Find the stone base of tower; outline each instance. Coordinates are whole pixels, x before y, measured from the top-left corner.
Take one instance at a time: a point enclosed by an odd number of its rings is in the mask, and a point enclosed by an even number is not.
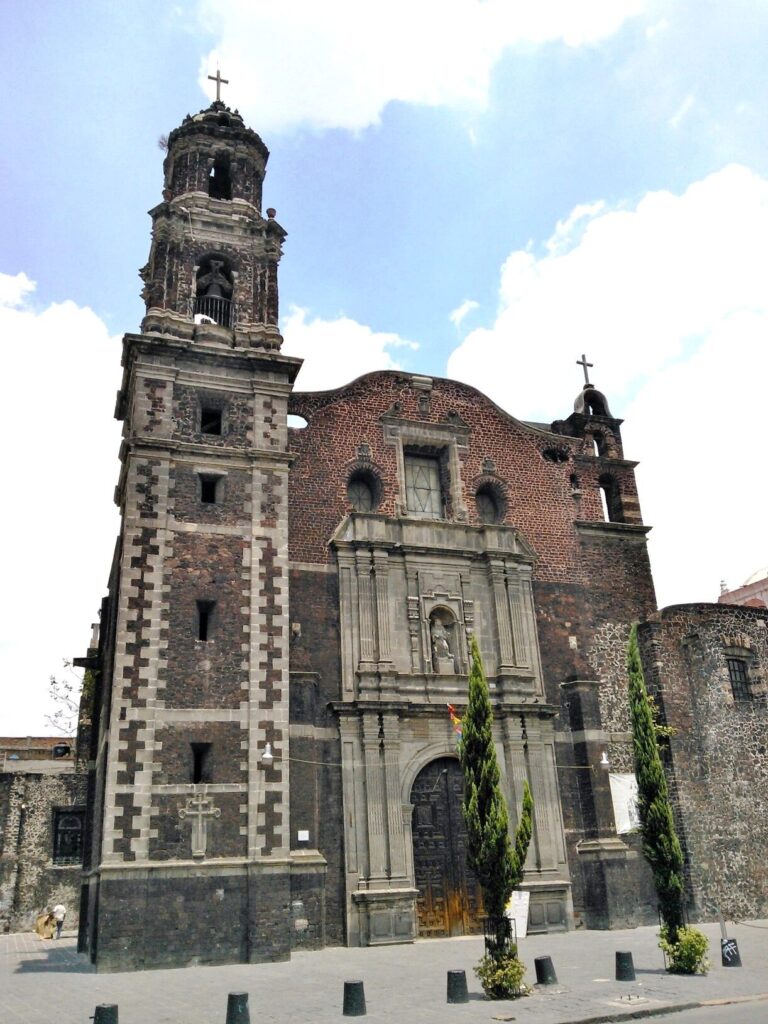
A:
[[[108,972],[234,963],[254,963],[289,959],[292,948],[321,948],[325,943],[325,859],[313,851],[300,852],[299,858],[258,862],[214,861],[197,864],[104,866],[86,879],[81,910],[85,923],[81,930],[80,945],[100,972]]]

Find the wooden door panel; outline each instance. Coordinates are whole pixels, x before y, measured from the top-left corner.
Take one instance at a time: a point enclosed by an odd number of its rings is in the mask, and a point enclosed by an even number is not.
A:
[[[441,758],[428,764],[418,776],[412,789],[411,800],[414,807],[412,825],[414,852],[415,880],[419,893],[417,904],[420,935],[438,937],[473,934],[481,931],[482,904],[478,884],[466,865],[466,831],[461,810],[463,791],[463,777],[458,761],[453,758]]]

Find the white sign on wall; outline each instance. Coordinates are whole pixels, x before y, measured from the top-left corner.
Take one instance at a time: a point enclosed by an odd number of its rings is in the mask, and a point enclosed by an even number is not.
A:
[[[621,835],[637,831],[641,828],[638,806],[638,792],[637,781],[634,773],[609,773],[610,786],[617,834]]]
[[[525,938],[527,934],[528,917],[530,898],[530,892],[522,890],[514,890],[505,910],[505,915],[514,921],[515,925],[515,934],[517,939]]]

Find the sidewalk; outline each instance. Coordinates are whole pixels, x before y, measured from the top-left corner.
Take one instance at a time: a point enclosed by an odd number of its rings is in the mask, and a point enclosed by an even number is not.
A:
[[[768,999],[768,920],[729,926],[729,935],[738,941],[743,968],[723,968],[720,964],[719,927],[711,924],[701,926],[710,939],[712,968],[705,977],[672,976],[665,973],[654,927],[612,932],[584,931],[528,938],[520,942],[520,954],[528,969],[527,983],[535,983],[534,957],[548,955],[552,958],[559,984],[535,990],[533,996],[511,1001],[486,1001],[471,969],[482,954],[482,939],[424,940],[411,945],[358,949],[332,948],[316,952],[295,952],[290,962],[96,975],[85,957],[77,955],[75,936],[67,935],[58,941],[42,941],[32,934],[0,936],[0,987],[3,1024],[86,1024],[98,1003],[118,1003],[120,1024],[225,1024],[227,993],[248,991],[252,1024],[326,1024],[340,1022],[344,980],[364,980],[369,1022],[373,1024],[471,1024],[513,1019],[520,1024],[568,1024],[658,1013],[660,1009],[749,997]],[[470,993],[469,1004],[446,1004],[446,976],[449,969],[465,969]],[[637,975],[634,984],[614,981],[615,951],[631,950]]]

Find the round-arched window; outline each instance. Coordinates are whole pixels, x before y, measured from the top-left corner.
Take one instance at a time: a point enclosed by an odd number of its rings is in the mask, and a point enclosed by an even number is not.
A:
[[[479,520],[483,523],[488,525],[500,523],[503,518],[503,506],[499,496],[491,486],[485,485],[478,489],[475,496],[476,507]]]
[[[361,473],[354,473],[349,479],[347,487],[347,497],[349,502],[356,511],[363,512],[373,511],[377,505],[375,480],[367,474]]]

